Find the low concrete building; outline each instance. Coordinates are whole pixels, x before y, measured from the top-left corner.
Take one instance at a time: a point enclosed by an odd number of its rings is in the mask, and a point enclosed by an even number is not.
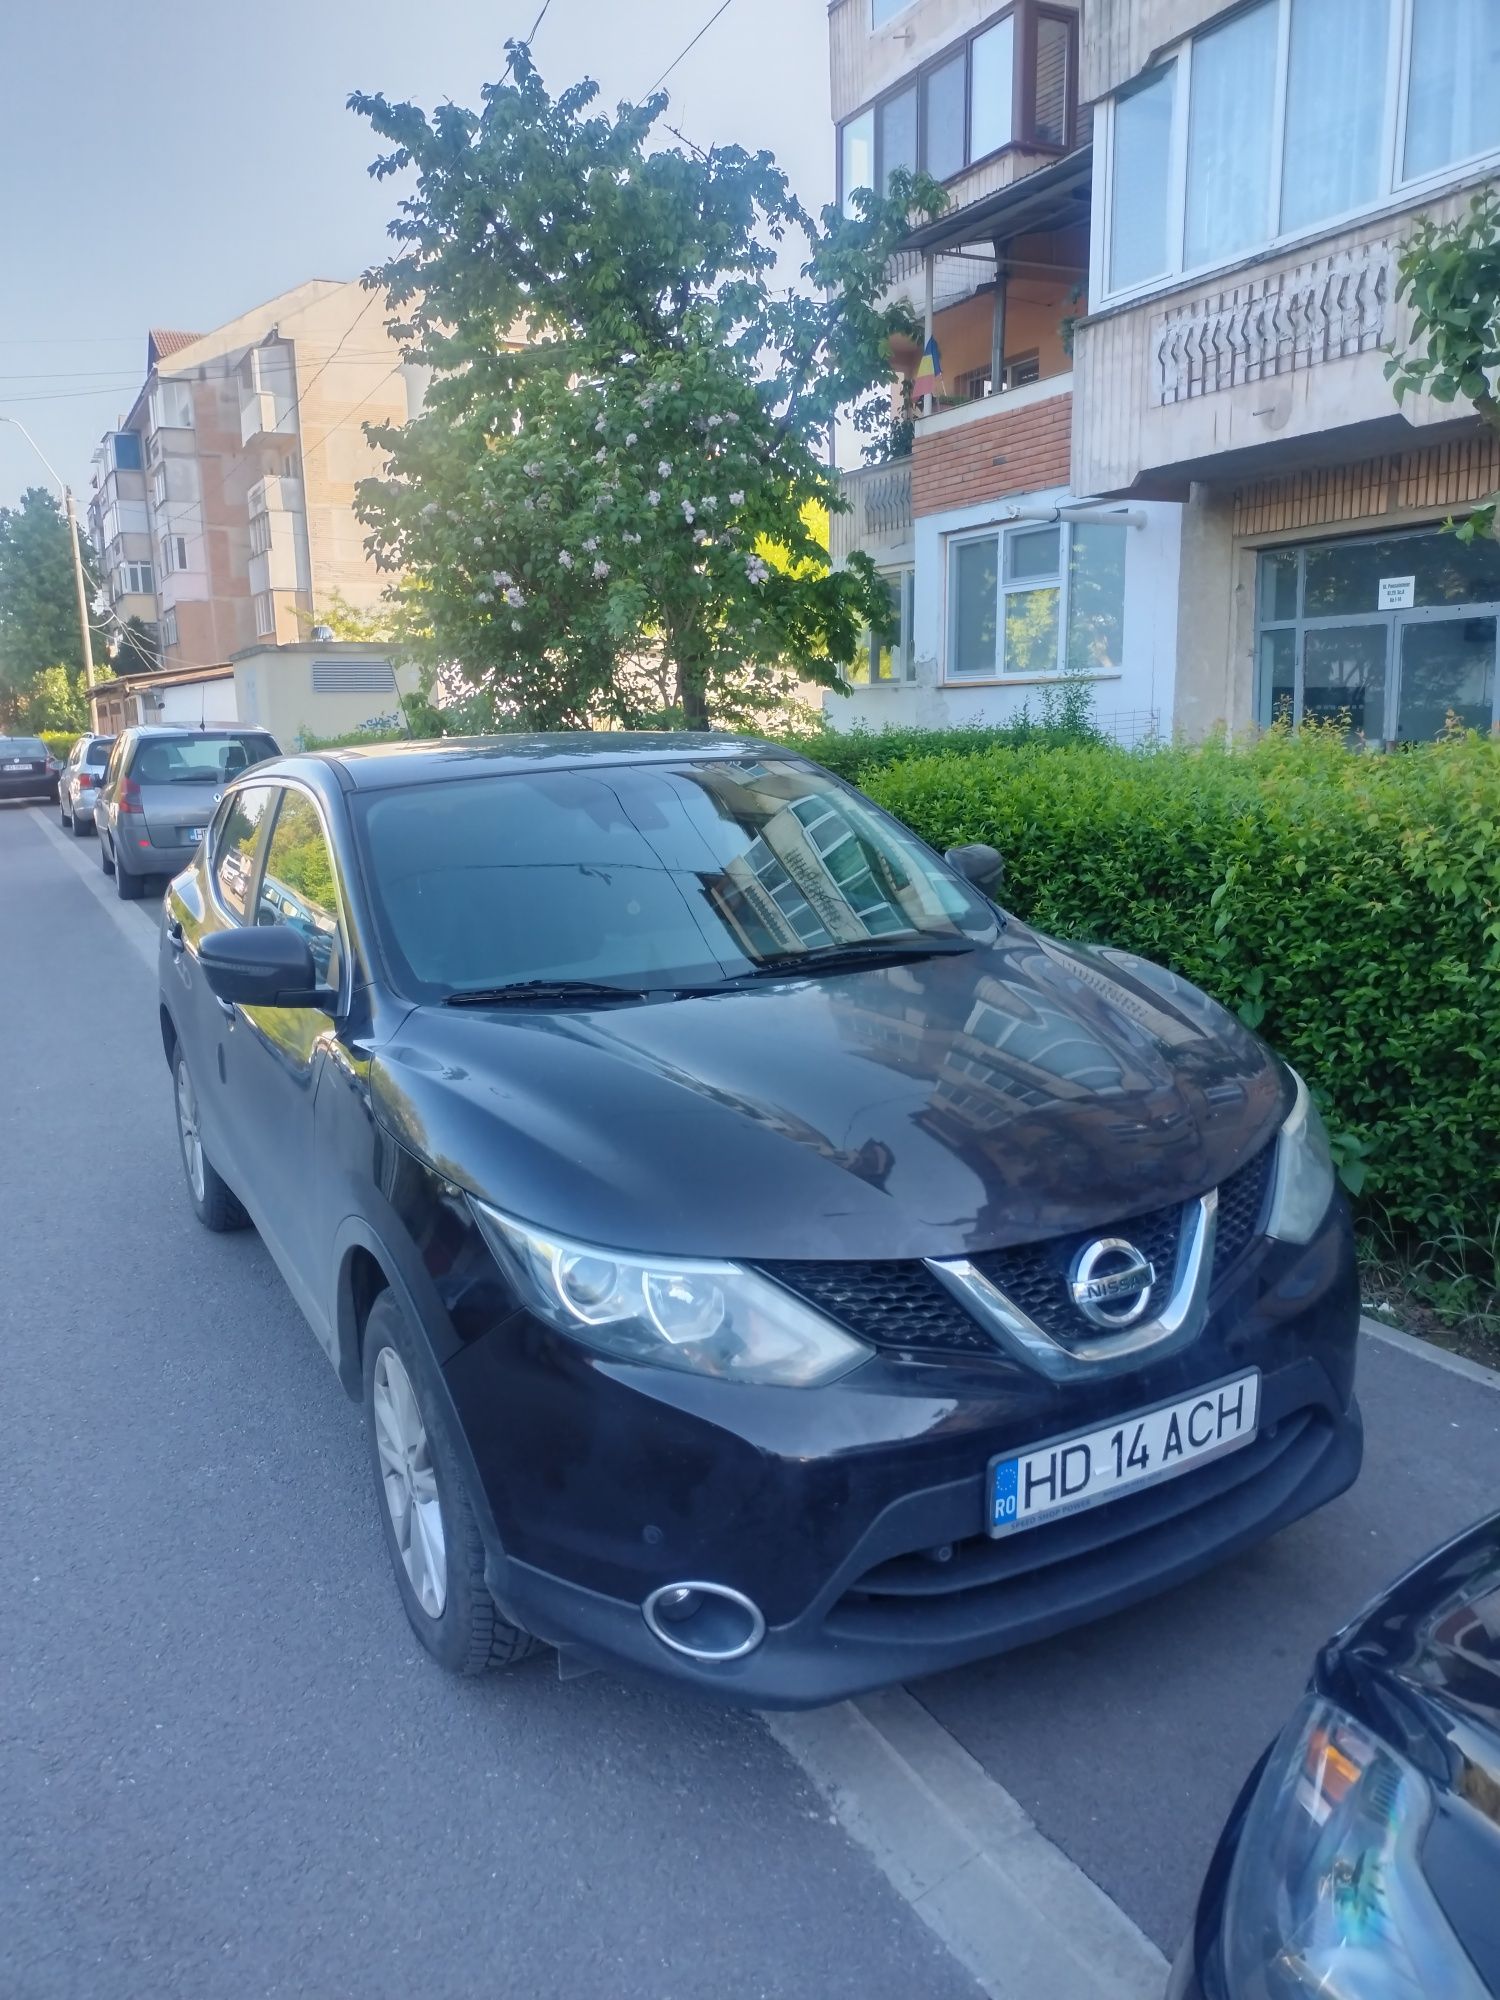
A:
[[[339,736],[399,715],[401,693],[416,691],[416,669],[397,663],[388,649],[357,642],[327,641],[255,646],[235,653],[229,662],[212,666],[124,676],[97,684],[94,695],[98,729],[115,730],[138,724],[163,723],[193,727],[251,725],[267,730],[286,751],[310,737]]]

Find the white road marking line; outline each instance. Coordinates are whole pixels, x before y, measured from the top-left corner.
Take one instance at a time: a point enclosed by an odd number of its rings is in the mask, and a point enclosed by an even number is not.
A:
[[[65,833],[46,811],[36,810],[33,819],[48,840],[56,846],[101,905],[127,942],[151,971],[155,972],[158,944],[155,928],[149,921],[144,923],[134,907],[119,900],[110,878],[105,877],[98,865],[96,842],[80,841],[70,833]]]
[[[1023,1809],[912,1695],[900,1688],[812,1712],[763,1716],[768,1728],[828,1800],[836,1816],[901,1894],[993,2000],[1160,2000],[1168,1972],[1167,1960],[1121,1909],[1035,1826]]]
[[[1425,1360],[1445,1370],[1493,1390],[1500,1391],[1500,1372],[1468,1358],[1451,1352],[1423,1339],[1387,1325],[1368,1316],[1363,1316],[1359,1327],[1363,1334]]]

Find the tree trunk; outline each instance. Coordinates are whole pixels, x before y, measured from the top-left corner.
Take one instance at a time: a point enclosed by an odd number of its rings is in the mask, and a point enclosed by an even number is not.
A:
[[[706,732],[711,727],[707,697],[707,678],[702,661],[682,652],[677,661],[677,698],[687,729]]]

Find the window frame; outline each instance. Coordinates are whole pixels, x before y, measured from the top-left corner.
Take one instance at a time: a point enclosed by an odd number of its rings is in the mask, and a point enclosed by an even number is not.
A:
[[[1102,509],[1093,520],[990,522],[951,532],[943,536],[943,652],[937,684],[944,688],[995,687],[1045,684],[1064,679],[1111,680],[1123,676],[1128,585],[1122,576],[1120,663],[1107,667],[1072,669],[1067,665],[1072,612],[1074,532],[1077,527],[1117,526],[1129,537],[1130,526]],[[962,545],[993,541],[996,546],[996,662],[993,672],[966,674],[955,671],[955,636],[958,606],[953,580],[954,552]],[[1043,589],[1057,589],[1057,665],[1049,670],[1007,672],[1004,667],[1006,644],[1006,598]],[[1011,578],[1009,544],[1016,537],[1050,531],[1058,534],[1058,566],[1049,576]]]
[[[1096,107],[1096,157],[1092,211],[1097,220],[1091,251],[1090,295],[1099,313],[1202,282],[1218,274],[1271,259],[1391,211],[1404,209],[1423,196],[1464,185],[1500,165],[1500,144],[1456,159],[1421,175],[1404,173],[1415,12],[1420,0],[1390,0],[1381,127],[1379,189],[1369,201],[1289,230],[1280,227],[1284,189],[1287,96],[1293,0],[1247,0],[1245,5],[1214,17],[1130,79]],[[1184,254],[1187,200],[1188,137],[1194,43],[1264,3],[1276,9],[1276,65],[1265,213],[1268,233],[1241,251],[1208,263],[1187,265]],[[1164,71],[1172,75],[1173,107],[1166,193],[1168,263],[1161,273],[1120,288],[1111,288],[1117,105]]]
[[[864,661],[865,679],[852,680],[848,668],[841,670],[841,677],[853,693],[908,687],[916,683],[916,664],[914,647],[915,605],[915,563],[907,562],[881,568],[878,572],[883,581],[895,584],[900,594],[900,635],[893,649],[893,659],[900,669],[887,678],[877,678],[872,670],[878,641],[868,628],[862,635],[859,656]]]
[[[343,874],[338,848],[333,839],[323,802],[312,787],[294,778],[278,778],[270,782],[276,793],[258,849],[251,887],[251,903],[256,912],[255,922],[241,927],[259,928],[259,902],[270,852],[287,794],[296,793],[311,801],[332,867],[339,949],[339,976],[337,987],[325,989],[336,994],[336,1003],[332,1011],[336,1019],[346,1014],[352,1002],[352,941],[342,880]]]
[[[209,897],[217,914],[234,928],[251,928],[244,918],[229,907],[220,892],[219,877],[221,843],[225,824],[239,795],[249,790],[265,790],[272,794],[256,832],[246,896],[247,906],[254,907],[258,893],[262,861],[270,827],[279,809],[278,782],[247,773],[245,779],[225,789],[203,838],[203,849],[207,854],[207,884]]]
[[[896,81],[838,121],[835,129],[836,201],[842,213],[849,191],[844,184],[844,131],[850,125],[867,114],[872,115],[872,152],[877,190],[885,189],[886,169],[881,141],[881,107],[914,89],[916,94],[916,149],[919,170],[925,170],[927,147],[926,83],[930,73],[945,68],[961,53],[965,63],[963,138],[964,164],[941,183],[949,187],[976,168],[1015,149],[1062,157],[1077,146],[1078,114],[1079,12],[1050,0],[1011,0],[1005,5],[901,75]],[[1003,144],[975,157],[971,149],[973,117],[973,43],[1008,17],[1015,21],[1012,73],[1011,136]],[[1066,129],[1063,145],[1035,138],[1035,108],[1036,22],[1042,15],[1060,20],[1068,30]]]

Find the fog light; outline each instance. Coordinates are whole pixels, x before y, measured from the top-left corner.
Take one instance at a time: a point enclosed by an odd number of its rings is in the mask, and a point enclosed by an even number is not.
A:
[[[704,1663],[722,1663],[742,1658],[754,1650],[765,1637],[765,1619],[757,1606],[746,1595],[722,1585],[695,1581],[661,1586],[650,1594],[642,1605],[643,1618],[656,1640],[675,1652]]]

